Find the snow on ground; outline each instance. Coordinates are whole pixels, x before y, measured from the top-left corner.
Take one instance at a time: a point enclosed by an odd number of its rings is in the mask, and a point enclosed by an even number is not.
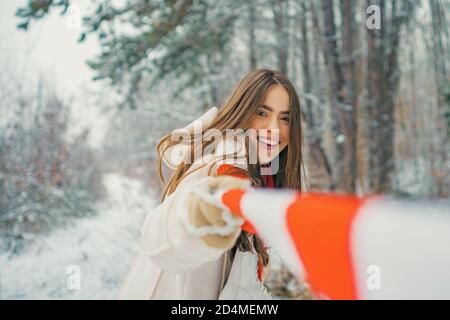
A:
[[[97,204],[98,213],[95,217],[79,219],[70,227],[56,230],[48,236],[37,239],[26,251],[10,259],[6,256],[0,256],[0,299],[113,299],[131,264],[140,244],[140,230],[144,217],[156,203],[138,181],[115,174],[106,174],[104,178],[104,183],[107,189],[108,195],[105,199]],[[76,290],[76,275],[80,270],[80,288]]]

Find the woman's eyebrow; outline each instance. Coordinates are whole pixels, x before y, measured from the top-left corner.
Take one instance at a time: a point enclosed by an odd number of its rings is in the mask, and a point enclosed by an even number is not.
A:
[[[269,110],[267,111],[272,111],[273,113],[273,108],[269,106],[265,105],[260,106],[264,109]]]
[[[260,106],[264,109],[265,109],[269,111],[273,112],[273,108],[269,106],[265,105]],[[290,113],[289,109],[288,111],[283,111],[279,113],[286,114],[290,114]]]

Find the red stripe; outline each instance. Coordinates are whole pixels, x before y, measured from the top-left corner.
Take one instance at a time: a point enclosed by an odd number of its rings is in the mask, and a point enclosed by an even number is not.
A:
[[[287,226],[306,272],[306,280],[311,286],[312,290],[320,296],[332,299],[357,299],[357,294],[353,268],[350,238],[352,222],[357,214],[358,209],[362,203],[360,199],[350,196],[341,196],[317,194],[306,194],[299,197],[287,210]]]
[[[221,200],[224,205],[227,206],[232,213],[241,218],[245,218],[241,209],[240,204],[241,199],[245,192],[245,190],[238,189],[235,189],[224,192]]]
[[[221,200],[223,204],[229,208],[232,213],[245,220],[241,227],[241,229],[250,233],[255,234],[257,233],[256,230],[250,221],[247,220],[240,206],[241,200],[246,190],[231,190],[224,193]]]

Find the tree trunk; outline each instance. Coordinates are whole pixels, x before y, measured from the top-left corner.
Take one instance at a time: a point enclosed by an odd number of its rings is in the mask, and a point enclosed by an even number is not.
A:
[[[368,0],[366,5],[379,5],[382,13],[381,30],[373,29],[367,29],[367,44],[368,48],[367,67],[368,76],[367,83],[367,108],[369,120],[369,186],[371,191],[377,193],[389,193],[393,191],[392,175],[395,169],[394,160],[394,146],[395,124],[394,114],[395,100],[399,86],[400,74],[398,63],[398,53],[401,27],[409,20],[413,12],[413,5],[409,0],[397,1],[393,0],[390,7],[391,11],[389,17],[389,33],[385,33],[387,18],[387,8],[385,0]],[[400,2],[402,8],[398,7]]]
[[[308,167],[310,170],[310,185],[312,189],[324,191],[330,190],[330,184],[332,177],[332,172],[329,160],[324,149],[322,136],[318,130],[316,123],[316,116],[312,109],[313,107],[311,99],[307,95],[313,95],[312,80],[310,50],[310,45],[308,29],[308,9],[304,1],[300,5],[299,20],[299,27],[301,34],[301,60],[302,74],[303,92],[305,96],[304,102],[305,120],[307,128],[306,132],[308,133],[306,138],[308,146]]]
[[[445,116],[448,109],[445,100],[445,92],[450,88],[449,79],[449,57],[450,53],[449,49],[448,26],[446,19],[444,5],[440,0],[429,1],[431,16],[431,22],[432,28],[431,35],[431,47],[436,87],[437,118],[435,124],[440,133],[438,138],[442,144],[442,148],[437,148],[432,156],[434,160],[431,163],[431,170],[437,186],[437,194],[441,197],[448,193],[448,183],[446,183],[444,177],[449,175],[449,169],[445,169],[448,162],[448,156],[449,150],[445,147],[450,135],[450,126]]]
[[[255,11],[255,7],[252,1],[248,1],[248,26],[249,48],[249,55],[250,69],[253,70],[257,68],[256,46],[255,27],[256,20]]]
[[[272,6],[274,19],[275,29],[277,37],[277,47],[276,49],[278,70],[283,73],[287,75],[288,55],[288,50],[289,46],[288,35],[286,31],[286,27],[288,19],[288,13],[287,6],[288,2],[285,0],[273,0],[273,4]]]
[[[354,24],[355,15],[352,7],[352,1],[348,0],[342,0],[340,4],[341,12],[343,16],[342,31],[342,45],[343,51],[339,52],[338,39],[338,33],[335,25],[336,21],[332,0],[322,0],[323,21],[325,42],[324,40],[324,55],[329,77],[329,94],[333,112],[336,116],[336,121],[334,125],[334,134],[336,141],[336,151],[333,180],[335,185],[335,189],[339,191],[354,193],[356,189],[357,166],[356,165],[356,116],[353,89],[353,80],[354,74],[353,65],[353,42],[352,38],[355,31]]]

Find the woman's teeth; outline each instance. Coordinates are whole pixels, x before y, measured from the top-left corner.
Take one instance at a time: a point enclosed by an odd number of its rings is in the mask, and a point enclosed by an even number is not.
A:
[[[264,145],[270,148],[272,148],[276,147],[279,143],[280,142],[275,142],[262,137],[258,137],[258,141]]]

